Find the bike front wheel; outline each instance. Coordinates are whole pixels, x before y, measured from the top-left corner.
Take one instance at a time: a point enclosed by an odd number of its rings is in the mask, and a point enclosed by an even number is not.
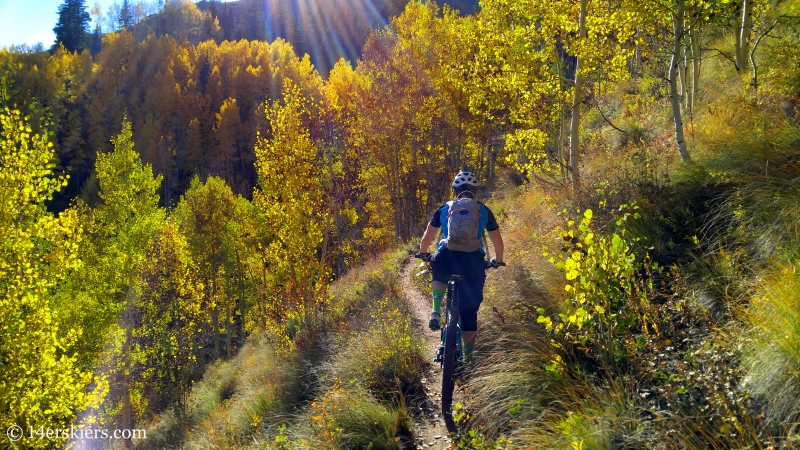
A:
[[[445,345],[442,369],[443,374],[442,383],[441,406],[443,417],[450,432],[456,431],[454,422],[452,418],[452,406],[455,378],[455,368],[458,313],[448,309],[447,315],[447,319],[445,331]]]

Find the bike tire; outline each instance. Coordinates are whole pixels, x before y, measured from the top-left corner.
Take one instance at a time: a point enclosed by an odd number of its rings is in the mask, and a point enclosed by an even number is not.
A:
[[[442,369],[442,380],[441,407],[443,416],[450,432],[454,432],[452,416],[452,404],[455,381],[455,365],[458,312],[448,308],[445,335],[445,348]]]

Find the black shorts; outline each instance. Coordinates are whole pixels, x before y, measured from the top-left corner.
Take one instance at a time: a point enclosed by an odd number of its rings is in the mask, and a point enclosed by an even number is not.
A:
[[[486,267],[483,253],[479,251],[469,253],[454,251],[444,248],[431,257],[431,267],[434,281],[446,283],[452,274],[461,275],[461,281],[459,285],[459,290],[461,325],[463,331],[477,331],[477,313],[483,298],[483,290],[486,278]]]

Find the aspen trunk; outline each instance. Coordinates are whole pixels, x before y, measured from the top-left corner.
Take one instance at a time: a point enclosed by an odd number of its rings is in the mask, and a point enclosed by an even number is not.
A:
[[[419,203],[417,194],[419,190],[419,178],[418,149],[417,133],[415,132],[411,142],[412,155],[411,156],[411,176],[412,176],[408,194],[410,204],[407,210],[407,229],[403,241],[404,242],[412,235],[414,223],[418,213]]]
[[[212,312],[211,310],[212,320],[212,324],[214,332],[215,337],[214,354],[214,361],[218,360],[220,355],[220,338],[219,315],[219,306],[216,302],[216,284],[214,284],[212,288],[212,296],[211,300],[213,303]]]
[[[262,321],[263,330],[267,330],[268,326],[268,297],[266,292],[267,280],[267,271],[266,258],[262,254],[262,288],[261,290],[262,302],[261,302],[263,314]]]
[[[699,82],[701,58],[698,31],[693,27],[687,31],[689,31],[690,46],[689,46],[691,53],[691,89],[689,101],[689,112],[693,114],[695,99]]]
[[[634,69],[637,75],[641,68],[641,45],[639,41],[641,40],[641,35],[642,31],[641,28],[637,28],[636,33],[635,53],[634,58]]]
[[[686,85],[685,96],[686,96],[684,106],[686,112],[691,115],[693,102],[694,84],[694,77],[693,64],[694,60],[692,42],[692,35],[693,27],[686,27],[686,43],[684,52],[685,76]]]
[[[130,354],[131,352],[132,330],[134,322],[134,316],[133,305],[130,290],[126,296],[125,329],[125,340],[122,349],[122,353],[124,372],[122,386],[122,414],[121,429],[133,429],[134,424],[133,417],[130,388],[132,381],[130,375],[132,363]],[[124,440],[125,449],[133,449],[133,441],[129,438]]]
[[[671,60],[669,73],[670,95],[670,100],[675,126],[676,141],[681,158],[684,163],[689,163],[691,159],[687,150],[685,142],[681,112],[678,95],[677,79],[680,66],[681,44],[684,32],[684,25],[683,18],[685,6],[684,0],[678,0],[678,10],[674,20],[674,29],[673,52]]]
[[[678,59],[678,87],[679,97],[678,95],[679,103],[684,111],[685,110],[686,90],[687,92],[686,79],[685,52],[685,47],[681,45],[681,53]]]
[[[752,0],[743,0],[742,13],[737,39],[738,44],[737,48],[736,57],[737,70],[742,71],[749,69],[750,42],[752,27],[752,19],[751,15],[752,11]]]
[[[557,145],[557,155],[560,168],[561,177],[567,176],[566,169],[566,157],[564,145],[565,137],[565,106],[559,99],[559,129]],[[561,59],[557,44],[554,48],[555,60],[558,74],[559,84],[559,93],[563,94],[564,90],[562,80]]]
[[[742,22],[741,20],[742,16],[738,16],[735,21],[734,36],[734,62],[736,66],[736,70],[738,71],[742,70],[742,64],[740,60],[741,50],[742,45],[741,38],[741,26]]]
[[[562,104],[559,109],[559,125],[558,148],[558,154],[561,176],[564,177],[568,175],[566,171],[567,163],[566,159],[567,157],[564,144],[565,140],[566,122],[565,105]]]
[[[581,58],[577,58],[576,67],[575,82],[570,130],[570,166],[572,173],[573,190],[577,190],[580,184],[579,159],[579,137],[580,115],[580,105],[582,100],[583,86],[586,78],[580,72],[582,63]],[[586,13],[588,0],[581,0],[580,5],[579,28],[579,37],[582,39],[587,39],[586,21]]]
[[[230,302],[226,302],[226,320],[225,324],[226,336],[226,354],[227,360],[231,358],[232,339],[231,314],[231,307]]]
[[[122,419],[122,424],[121,429],[133,429],[131,397],[128,385],[130,376],[126,375],[123,385],[123,396]],[[130,437],[124,440],[125,448],[129,449],[133,449],[133,443]]]
[[[237,267],[239,286],[239,300],[238,305],[240,321],[240,335],[243,343],[245,336],[246,329],[245,320],[245,310],[246,306],[244,292],[244,279],[241,274],[243,270],[240,256],[238,250],[236,253],[237,263]]]
[[[684,16],[683,23],[684,37],[681,48],[680,62],[681,64],[681,76],[680,80],[681,84],[681,103],[684,111],[688,111],[688,98],[690,89],[688,55],[692,52],[688,47],[689,41],[688,43],[689,24]]]

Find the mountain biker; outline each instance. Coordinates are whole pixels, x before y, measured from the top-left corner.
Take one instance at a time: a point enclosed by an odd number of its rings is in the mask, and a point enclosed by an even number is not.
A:
[[[477,313],[483,298],[483,290],[486,278],[484,258],[486,254],[481,237],[485,230],[488,234],[495,249],[496,257],[491,260],[491,264],[495,266],[503,262],[504,249],[503,242],[496,219],[490,209],[478,201],[480,211],[477,222],[478,249],[472,252],[451,250],[448,246],[448,231],[452,205],[460,199],[475,198],[478,184],[477,177],[469,172],[460,172],[455,178],[452,184],[455,200],[444,204],[436,210],[428,224],[420,243],[420,253],[426,255],[438,229],[442,228],[442,235],[435,254],[429,256],[433,278],[432,285],[433,307],[429,322],[430,330],[439,330],[441,325],[441,306],[447,287],[447,281],[450,275],[457,274],[462,276],[459,293],[462,335],[465,361],[469,361],[476,338],[477,330]]]

